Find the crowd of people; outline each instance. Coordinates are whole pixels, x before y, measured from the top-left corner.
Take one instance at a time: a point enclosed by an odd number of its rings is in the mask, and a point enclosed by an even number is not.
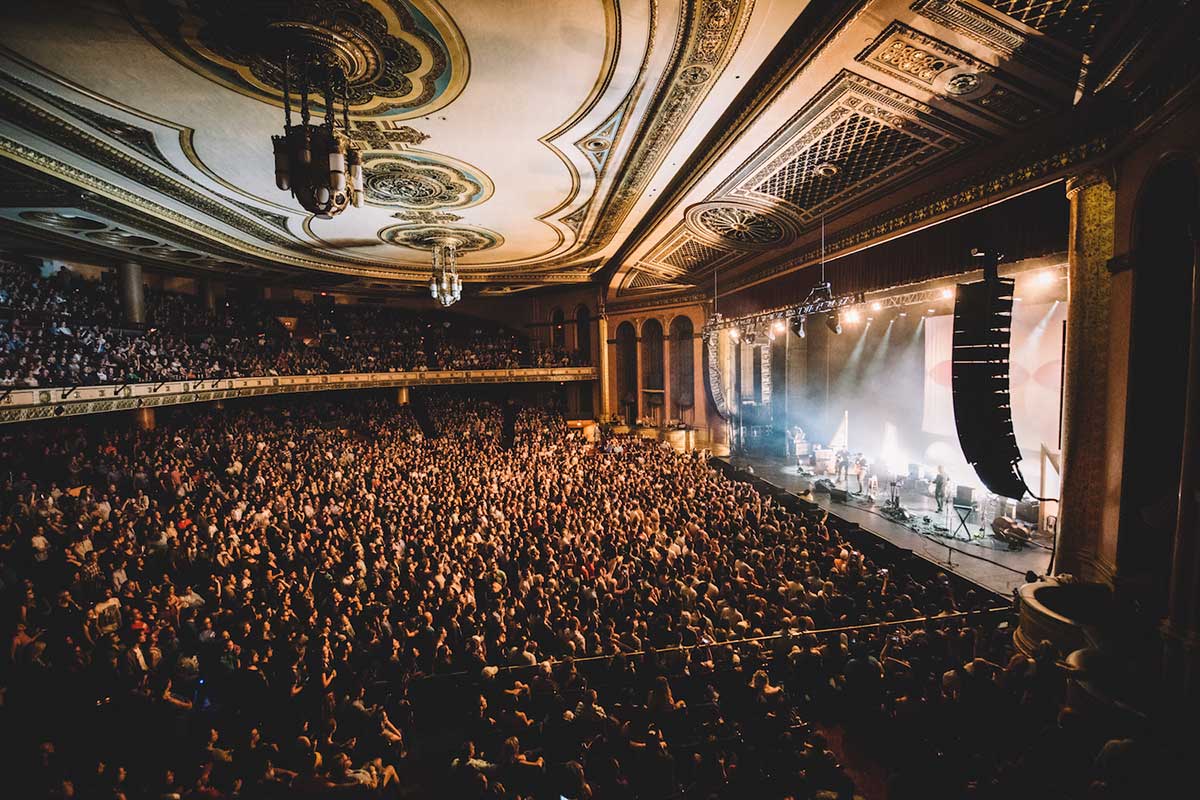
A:
[[[0,431],[0,460],[12,469],[0,489],[0,607],[11,638],[3,669],[6,782],[15,797],[151,798],[400,797],[528,798],[851,798],[869,789],[870,775],[847,761],[868,756],[885,767],[888,797],[1118,797],[1135,783],[1143,756],[1137,742],[1106,742],[1064,704],[1064,674],[1048,645],[1032,659],[1012,651],[1009,614],[990,611],[997,600],[941,574],[876,560],[824,513],[793,509],[717,471],[698,453],[680,453],[636,436],[587,441],[552,411],[528,408],[516,415],[512,442],[502,440],[503,409],[468,396],[447,395],[430,404],[426,420],[379,399],[343,398],[177,409],[153,431],[133,430],[99,418],[85,428],[34,426]]]
[[[36,267],[0,262],[0,388],[126,384],[140,382],[356,372],[387,372],[436,369],[502,369],[532,366],[563,366],[582,363],[563,352],[535,346],[503,326],[442,314],[435,317],[395,308],[308,303],[271,304],[233,297],[210,309],[196,296],[147,288],[144,298],[146,323],[125,324],[113,280],[87,281],[64,268],[47,277]]]

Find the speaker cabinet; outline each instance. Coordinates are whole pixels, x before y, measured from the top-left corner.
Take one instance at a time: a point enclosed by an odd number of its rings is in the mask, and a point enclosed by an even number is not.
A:
[[[1017,465],[1021,459],[1012,425],[1009,368],[1014,280],[995,277],[976,283],[958,285],[954,316],[952,371],[953,403],[957,432],[962,451],[984,485],[994,494],[1019,499],[1026,493],[1026,487]]]
[[[829,491],[830,497],[832,501],[843,503],[846,503],[848,499],[848,492],[842,488],[832,487]]]

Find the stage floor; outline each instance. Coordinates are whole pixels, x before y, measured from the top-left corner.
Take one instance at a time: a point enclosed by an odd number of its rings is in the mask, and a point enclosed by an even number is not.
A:
[[[1010,550],[1007,544],[994,537],[990,529],[991,509],[982,509],[986,521],[981,526],[980,513],[972,513],[963,528],[950,504],[939,514],[933,497],[915,487],[907,486],[901,491],[901,505],[910,516],[907,522],[897,522],[881,513],[889,498],[888,487],[882,486],[873,504],[864,496],[850,495],[846,503],[833,501],[826,493],[802,494],[800,490],[815,481],[815,477],[803,477],[795,465],[771,456],[738,456],[726,460],[738,468],[752,467],[755,476],[773,485],[811,501],[842,518],[996,592],[1007,595],[1023,583],[1026,570],[1043,575],[1049,567],[1051,552],[1049,538],[1039,537],[1020,550]],[[849,490],[857,490],[857,480],[852,474],[849,479]],[[845,482],[837,482],[838,488],[846,488]]]

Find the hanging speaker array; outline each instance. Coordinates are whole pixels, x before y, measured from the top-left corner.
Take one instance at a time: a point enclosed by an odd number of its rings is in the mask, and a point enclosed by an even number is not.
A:
[[[983,484],[994,494],[1020,500],[1026,493],[1026,485],[1018,466],[1021,456],[1013,430],[1009,372],[1014,280],[1000,278],[992,271],[983,282],[958,285],[954,314],[952,362],[952,384],[954,415],[961,449]]]

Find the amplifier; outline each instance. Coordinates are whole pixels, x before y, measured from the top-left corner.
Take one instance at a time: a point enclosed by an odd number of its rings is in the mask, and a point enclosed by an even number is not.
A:
[[[1037,524],[1039,521],[1039,502],[1035,500],[1021,501],[1016,508],[1016,517],[1018,520],[1032,524]]]
[[[830,497],[832,501],[844,503],[848,501],[848,492],[844,489],[832,487],[829,490]]]
[[[975,487],[962,485],[958,485],[956,489],[955,504],[969,506],[975,504]]]

